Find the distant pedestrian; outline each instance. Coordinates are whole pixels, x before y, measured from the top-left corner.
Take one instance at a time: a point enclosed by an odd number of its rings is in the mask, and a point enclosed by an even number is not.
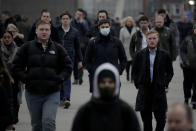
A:
[[[71,26],[78,30],[80,45],[83,57],[85,54],[88,42],[88,40],[86,36],[86,34],[88,30],[89,26],[87,20],[85,18],[85,11],[82,9],[77,9],[76,13],[75,11],[75,16],[72,20],[71,22]],[[78,68],[77,64],[75,64],[74,69],[74,74],[75,82],[74,80],[73,84],[80,84],[80,86],[83,82],[83,68],[78,69]],[[75,61],[77,63],[79,63],[80,61],[76,56]]]
[[[172,34],[172,32],[169,27],[164,26],[164,18],[162,16],[158,15],[155,19],[155,28],[154,28],[159,34],[159,44],[158,46],[162,49],[166,50],[169,54],[173,62],[174,61],[175,61],[177,56],[177,52],[176,41],[174,34]]]
[[[195,24],[193,29],[192,29],[194,33],[191,35],[187,36],[182,44],[181,43],[180,52],[181,59],[182,61],[181,66],[183,70],[184,79],[183,83],[184,95],[185,103],[188,104],[189,104],[189,100],[191,97],[191,104],[193,105],[193,109],[196,109],[196,26]],[[193,89],[193,93],[192,91]]]
[[[34,40],[37,36],[36,33],[36,25],[37,21],[41,20],[47,22],[49,22],[51,25],[51,35],[50,39],[56,42],[60,42],[59,36],[58,35],[57,30],[52,23],[52,20],[50,12],[46,9],[44,9],[41,11],[41,15],[39,19],[39,20],[36,21],[32,26],[29,34],[28,41]]]
[[[36,31],[37,39],[24,44],[18,51],[14,60],[14,70],[17,77],[21,81],[26,84],[25,87],[26,88],[25,95],[31,119],[32,131],[56,131],[56,115],[60,100],[60,85],[70,77],[72,70],[72,64],[70,58],[64,48],[59,44],[55,42],[50,39],[51,31],[51,26],[49,22],[43,21],[39,21],[36,25]]]
[[[138,23],[139,21],[139,30],[133,34],[130,44],[130,45],[129,49],[131,58],[133,59],[136,53],[137,52],[147,47],[146,34],[149,30],[149,21],[148,17],[144,16],[143,16],[139,19]]]
[[[68,53],[68,54],[72,61],[72,65],[78,67],[76,68],[80,69],[83,67],[82,63],[83,59],[80,46],[80,41],[79,34],[78,30],[71,26],[70,24],[72,16],[71,16],[69,12],[65,12],[60,15],[60,19],[62,24],[61,26],[57,28],[58,34],[61,41],[62,46],[65,48]],[[70,76],[63,84],[61,88],[61,101],[65,103],[65,108],[69,108],[70,104],[71,86],[71,74]],[[76,60],[77,58],[77,62]]]
[[[170,29],[172,34],[173,34],[176,42],[176,46],[178,47],[180,41],[179,40],[179,31],[177,25],[169,16],[168,10],[167,12],[165,9],[159,9],[157,13],[159,14],[157,15],[161,15],[164,19],[164,26]]]
[[[120,39],[123,44],[126,54],[128,62],[127,60],[127,64],[126,69],[127,77],[128,82],[129,80],[129,75],[130,67],[132,63],[132,57],[130,55],[129,49],[131,40],[134,34],[135,33],[136,33],[138,29],[137,29],[134,19],[132,17],[128,16],[129,17],[124,18],[122,24],[123,27],[121,28],[120,33]]]
[[[94,78],[94,91],[91,100],[81,107],[75,117],[72,127],[72,131],[140,131],[140,128],[139,123],[136,114],[132,108],[129,105],[119,98],[120,90],[120,78],[119,73],[117,68],[116,68],[112,65],[108,63],[104,63],[97,68]]]
[[[8,24],[7,31],[8,31],[12,32],[14,40],[14,41],[18,47],[22,46],[24,43],[24,34],[22,34],[20,33],[18,28],[13,24]]]
[[[173,70],[171,58],[167,52],[163,50],[158,47],[159,36],[158,32],[154,30],[151,30],[146,34],[147,38],[147,48],[144,49],[138,52],[135,56],[133,65],[132,70],[132,76],[135,85],[138,90],[138,92],[136,100],[136,111],[140,111],[140,113],[143,123],[144,131],[151,131],[153,130],[152,123],[152,113],[153,113],[156,120],[156,127],[155,131],[164,131],[166,120],[167,102],[166,93],[165,89],[168,88],[169,83],[171,80],[173,76]]]
[[[91,92],[93,92],[93,79],[96,68],[102,64],[108,62],[114,65],[118,70],[121,76],[126,66],[127,60],[124,48],[122,42],[117,38],[111,35],[110,32],[111,25],[110,24],[110,20],[104,19],[100,21],[99,22],[99,35],[95,38],[89,41],[89,43],[86,51],[85,60],[86,69],[87,69],[89,73],[90,91]]]
[[[12,89],[13,109],[13,122],[14,124],[18,123],[18,115],[19,111],[20,103],[18,99],[18,97],[21,87],[16,77],[15,77],[12,67],[13,69],[13,61],[15,56],[18,49],[18,47],[15,42],[14,40],[14,36],[12,32],[8,31],[6,31],[3,36],[1,43],[0,41],[0,45],[1,59],[3,60],[7,67],[10,73],[14,80],[14,83],[11,83],[10,85]],[[9,27],[10,23],[8,26]]]
[[[13,123],[14,125],[15,121],[15,117],[14,113],[15,111],[14,104],[13,89],[12,85],[14,84],[14,80],[12,76],[10,71],[11,69],[11,62],[12,62],[15,50],[13,40],[13,36],[11,32],[5,32],[2,39],[3,39],[0,44],[0,66],[0,101],[1,105],[0,112],[0,130],[2,131],[6,131],[7,129],[11,130],[14,129]],[[7,46],[11,46],[11,49],[9,50],[8,51]]]
[[[184,40],[187,36],[192,34],[193,32],[192,33],[193,24],[189,21],[188,20],[187,16],[185,13],[182,18],[182,21],[181,21],[177,23],[179,32],[180,40],[180,44],[179,42],[180,46]]]

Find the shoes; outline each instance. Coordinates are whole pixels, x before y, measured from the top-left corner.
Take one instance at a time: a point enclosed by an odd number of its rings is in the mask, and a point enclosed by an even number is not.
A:
[[[196,104],[193,104],[192,108],[195,110],[196,110]]]
[[[71,104],[70,105],[70,101],[66,100],[65,103],[64,109],[68,109],[69,108]]]
[[[189,99],[185,98],[184,104],[190,105],[189,104]]]
[[[79,81],[79,85],[82,85],[83,81],[81,78]]]
[[[75,85],[78,85],[79,84],[79,80],[73,80],[75,81],[71,84]]]

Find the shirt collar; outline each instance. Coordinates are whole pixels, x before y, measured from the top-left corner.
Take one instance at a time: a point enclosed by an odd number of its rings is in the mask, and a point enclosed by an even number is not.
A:
[[[70,29],[70,25],[68,29],[65,29],[63,25],[62,24],[62,29],[63,29],[65,33],[69,32]]]
[[[157,48],[154,49],[156,50],[152,50],[148,48],[149,52],[153,54],[157,52]]]

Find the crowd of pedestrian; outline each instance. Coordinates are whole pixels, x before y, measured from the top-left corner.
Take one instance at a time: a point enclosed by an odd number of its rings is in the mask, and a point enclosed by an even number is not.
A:
[[[8,11],[2,11],[0,21],[0,101],[2,106],[0,110],[0,131],[14,130],[14,125],[20,121],[18,115],[23,92],[25,88],[25,96],[31,120],[32,131],[56,131],[56,116],[58,107],[62,104],[66,110],[71,106],[71,87],[73,83],[79,86],[83,84],[83,72],[86,68],[89,74],[89,91],[92,95],[91,99],[84,105],[79,110],[75,117],[72,127],[72,131],[126,131],[130,130],[139,131],[141,130],[135,111],[139,111],[142,119],[144,131],[153,131],[152,123],[153,115],[156,120],[156,127],[155,131],[164,131],[166,121],[168,124],[168,131],[192,131],[193,127],[192,109],[196,109],[196,24],[188,20],[185,13],[180,22],[175,22],[170,17],[167,11],[163,9],[156,11],[154,21],[142,12],[139,13],[137,19],[127,16],[121,20],[120,18],[111,18],[106,10],[99,10],[94,21],[89,20],[87,13],[84,9],[77,9],[73,17],[68,11],[63,12],[57,17],[55,23],[52,19],[51,13],[48,9],[43,9],[40,14],[39,18],[35,20],[32,26],[29,26],[27,17],[19,15],[13,15]],[[173,67],[173,62],[177,60],[178,54],[180,59],[180,65],[183,71],[184,81],[183,80],[184,98],[184,104],[174,104],[168,111],[167,98],[166,94],[174,74]],[[136,101],[135,110],[125,102],[119,98],[120,94],[120,87],[124,86],[120,81],[120,76],[126,70],[126,78],[128,82],[133,83],[138,91]],[[72,72],[75,81],[71,82]]]

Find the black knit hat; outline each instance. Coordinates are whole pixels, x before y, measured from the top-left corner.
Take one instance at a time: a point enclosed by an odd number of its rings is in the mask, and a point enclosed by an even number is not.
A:
[[[114,73],[109,70],[102,70],[99,75],[98,78],[98,83],[99,83],[105,78],[111,78],[115,83],[116,79],[115,81],[115,75],[113,74]]]

